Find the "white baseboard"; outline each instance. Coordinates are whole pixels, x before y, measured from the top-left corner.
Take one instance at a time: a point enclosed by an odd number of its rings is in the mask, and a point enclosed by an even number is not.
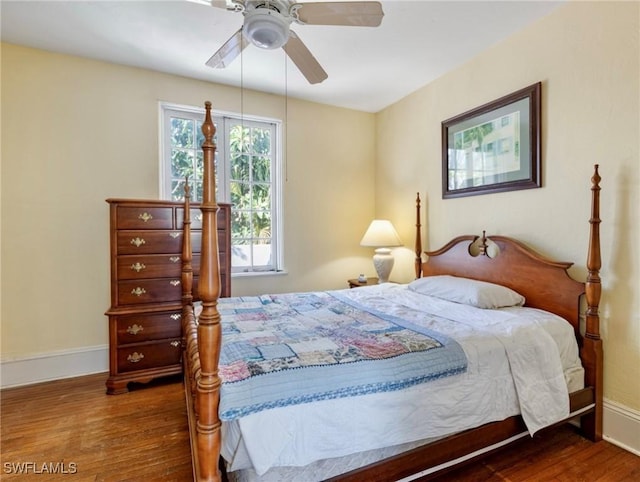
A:
[[[86,347],[78,349],[53,352],[20,358],[4,359],[0,362],[0,389],[28,385],[36,383],[105,372],[109,371],[109,349],[107,345],[102,346]]]
[[[603,438],[609,442],[622,448],[636,455],[640,456],[640,412],[610,400],[604,398],[603,407]]]

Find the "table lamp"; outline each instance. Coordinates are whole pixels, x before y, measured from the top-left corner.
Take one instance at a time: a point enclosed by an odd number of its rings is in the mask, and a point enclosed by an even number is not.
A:
[[[373,220],[369,226],[362,239],[360,245],[364,247],[375,247],[376,249],[373,257],[373,261],[378,277],[380,283],[388,282],[390,273],[393,267],[394,261],[390,247],[402,246],[402,243],[395,229],[389,220]]]

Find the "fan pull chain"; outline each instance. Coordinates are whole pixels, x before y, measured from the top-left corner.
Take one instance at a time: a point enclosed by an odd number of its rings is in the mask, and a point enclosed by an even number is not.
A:
[[[285,110],[284,129],[284,133],[285,145],[283,150],[284,158],[285,182],[288,182],[288,145],[289,147],[288,138],[288,55],[285,55],[285,64],[284,62],[285,70]]]
[[[241,73],[240,86],[241,94],[240,98],[241,106],[241,139],[245,140],[244,139],[244,53],[243,55],[244,49],[242,49],[240,54],[241,66],[240,64]],[[244,140],[242,143],[242,152],[244,155]],[[244,25],[243,28],[244,30]]]

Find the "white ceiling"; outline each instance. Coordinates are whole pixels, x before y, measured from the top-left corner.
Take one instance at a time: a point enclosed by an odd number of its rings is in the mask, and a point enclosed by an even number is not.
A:
[[[292,28],[301,38],[330,76],[321,84],[309,85],[282,50],[264,51],[250,45],[227,69],[211,69],[204,64],[222,44],[241,27],[243,18],[241,14],[190,1],[0,1],[1,41],[226,84],[370,112],[376,112],[404,97],[557,8],[563,1],[440,1],[400,0],[381,1],[385,15],[380,27],[317,26],[292,24]]]

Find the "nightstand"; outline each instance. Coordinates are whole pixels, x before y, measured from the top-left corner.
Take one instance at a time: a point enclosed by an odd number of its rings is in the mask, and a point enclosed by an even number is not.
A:
[[[362,282],[357,279],[358,278],[350,279],[348,280],[349,288],[353,288],[365,286],[378,284],[378,278],[376,277],[369,277],[366,282]]]

